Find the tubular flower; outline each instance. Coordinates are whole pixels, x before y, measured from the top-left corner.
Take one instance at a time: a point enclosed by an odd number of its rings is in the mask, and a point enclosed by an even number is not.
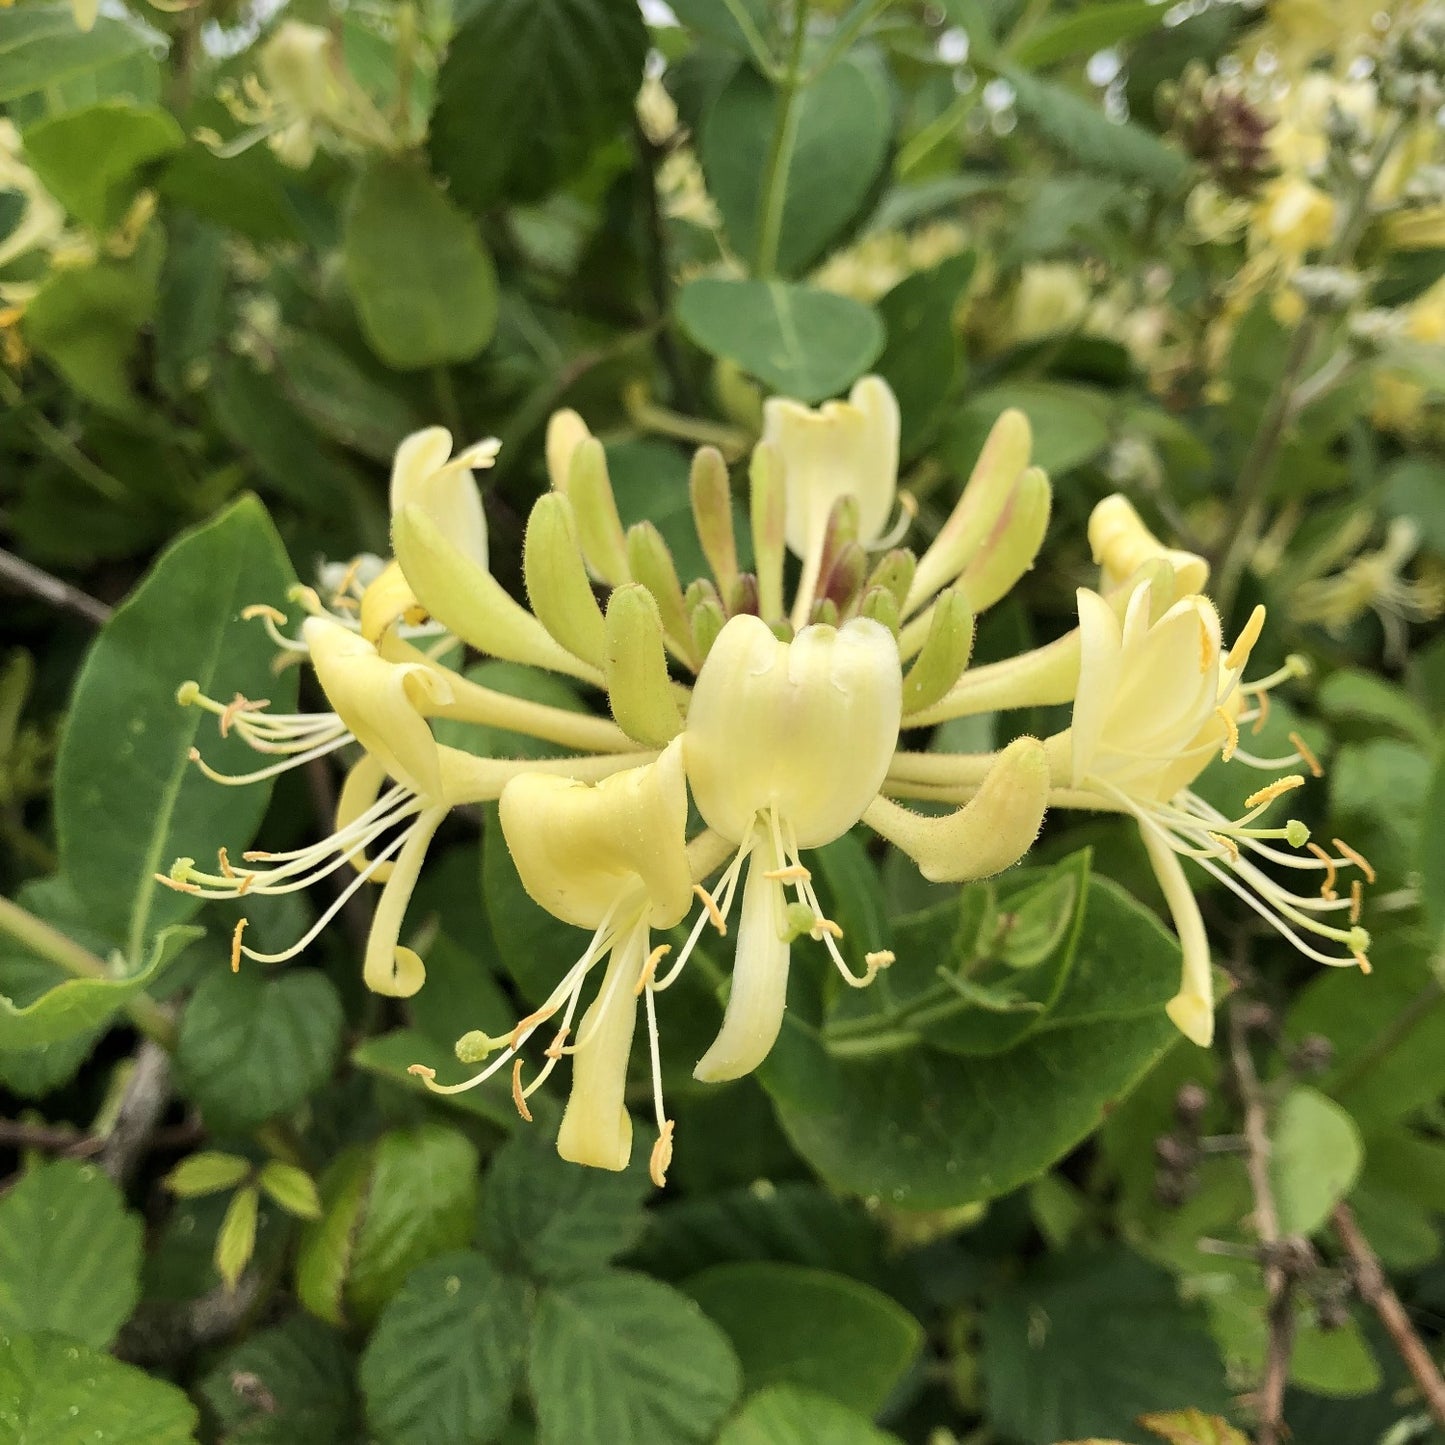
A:
[[[678,963],[684,962],[708,916],[723,929],[746,864],[732,986],[721,1031],[694,1071],[700,1081],[738,1078],[761,1063],[778,1035],[784,1013],[791,938],[801,931],[823,941],[844,978],[857,987],[867,983],[891,955],[871,955],[864,975],[853,974],[836,945],[841,932],[823,913],[800,853],[833,841],[851,828],[878,793],[896,742],[901,716],[901,672],[895,642],[884,626],[858,618],[838,629],[818,624],[803,629],[791,643],[781,642],[762,620],[742,615],[727,622],[698,678],[681,744],[694,800],[707,826],[737,849]]]
[[[1151,619],[1151,585],[1143,582],[1131,594],[1122,622],[1102,596],[1082,588],[1078,594],[1082,659],[1071,727],[1047,741],[1055,774],[1078,796],[1133,815],[1174,918],[1184,952],[1183,981],[1168,1013],[1180,1030],[1201,1046],[1212,1039],[1213,997],[1208,945],[1199,909],[1178,860],[1188,856],[1233,891],[1307,955],[1323,963],[1367,966],[1368,933],[1358,924],[1359,894],[1340,900],[1333,886],[1336,871],[1362,861],[1346,847],[1338,858],[1319,850],[1307,858],[1271,845],[1277,839],[1301,848],[1309,833],[1297,820],[1278,828],[1255,824],[1277,798],[1305,782],[1300,774],[1283,777],[1250,796],[1244,816],[1231,821],[1189,789],[1215,755],[1270,769],[1314,761],[1301,741],[1298,752],[1277,760],[1257,759],[1240,749],[1238,724],[1256,716],[1243,710],[1245,694],[1260,693],[1280,679],[1243,686],[1242,675],[1265,618],[1258,607],[1232,650],[1222,656],[1219,618],[1208,598],[1188,595]],[[1321,897],[1293,894],[1258,866],[1255,857],[1294,869],[1326,873]],[[1348,910],[1350,927],[1336,927],[1326,917]],[[1336,944],[1343,952],[1323,952],[1307,936]]]
[[[526,1098],[542,1084],[564,1053],[573,1056],[573,1085],[558,1137],[558,1152],[571,1162],[613,1170],[625,1169],[631,1155],[632,1123],[623,1101],[639,996],[646,1000],[659,1139],[652,1158],[652,1176],[661,1186],[670,1155],[672,1127],[662,1103],[654,970],[668,948],[651,946],[651,929],[673,927],[686,916],[693,901],[693,881],[686,848],[687,797],[680,743],[674,742],[651,764],[617,773],[592,787],[558,777],[528,773],[509,782],[500,796],[501,827],[527,893],[540,905],[565,922],[594,931],[590,944],[541,1006],[501,1039],[473,1033],[458,1042],[458,1055],[472,1062],[500,1048],[501,1054],[474,1077],[458,1085],[435,1085],[433,1071],[413,1066],[435,1092],[453,1093],[474,1087],[511,1062],[516,1103],[526,1118]],[[561,1022],[537,1078],[523,1088],[521,1050],[534,1033],[561,1011]],[[589,976],[605,964],[603,978],[570,1043],[574,1016]]]

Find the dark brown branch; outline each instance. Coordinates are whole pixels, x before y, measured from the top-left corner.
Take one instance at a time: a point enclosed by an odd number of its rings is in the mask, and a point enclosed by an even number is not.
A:
[[[131,1075],[125,1087],[113,1126],[104,1140],[99,1159],[101,1166],[112,1179],[123,1185],[150,1146],[160,1121],[172,1099],[170,1054],[153,1040],[143,1040],[137,1051]]]
[[[1331,1214],[1333,1229],[1349,1260],[1354,1283],[1361,1297],[1373,1308],[1419,1388],[1437,1424],[1445,1428],[1445,1380],[1411,1323],[1404,1307],[1385,1274],[1376,1255],[1361,1231],[1349,1206],[1341,1201]]]
[[[7,551],[0,549],[0,576],[17,588],[38,597],[52,605],[77,615],[96,626],[104,625],[113,609],[79,589]]]

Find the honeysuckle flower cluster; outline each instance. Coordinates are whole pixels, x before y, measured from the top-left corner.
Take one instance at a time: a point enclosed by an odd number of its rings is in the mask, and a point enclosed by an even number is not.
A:
[[[1195,860],[1315,959],[1366,967],[1360,888],[1340,879],[1369,865],[1342,842],[1322,850],[1299,822],[1264,817],[1304,777],[1293,771],[1261,786],[1240,818],[1226,818],[1191,789],[1215,757],[1276,773],[1315,762],[1302,742],[1286,758],[1256,759],[1241,744],[1241,728],[1264,715],[1270,688],[1294,670],[1245,681],[1264,611],[1226,648],[1200,557],[1160,544],[1121,496],[1100,503],[1088,526],[1099,578],[1078,593],[1079,627],[1038,650],[970,669],[975,616],[1000,601],[1035,562],[1050,518],[1050,482],[1031,460],[1031,427],[1016,409],[1000,414],[953,509],[924,548],[903,547],[915,510],[898,485],[899,409],[889,386],[874,376],[817,409],[769,399],[747,468],[746,536],[736,532],[732,477],[716,449],[698,450],[690,474],[691,513],[708,572],[685,582],[653,524],[622,525],[602,444],[573,411],[554,415],[545,438],[550,487],[533,506],[524,543],[525,606],[493,578],[478,476],[494,463],[496,441],[462,448],[440,427],[413,434],[397,449],[391,482],[392,558],[363,557],[292,595],[296,618],[264,606],[249,610],[288,661],[309,661],[331,710],[275,716],[262,701],[211,699],[186,682],[178,700],[208,710],[264,757],[255,772],[220,781],[242,784],[342,751],[350,760],[331,836],[283,854],[255,850],[207,869],[181,858],[161,881],[215,899],[287,893],[349,868],[348,884],[302,939],[275,954],[253,950],[237,924],[232,963],[281,961],[304,949],[350,896],[370,884],[380,889],[362,969],[368,988],[403,998],[425,985],[425,961],[403,939],[405,910],[434,832],[453,807],[493,801],[522,885],[539,906],[590,936],[574,957],[556,959],[556,987],[506,1035],[466,1032],[456,1052],[476,1073],[448,1082],[415,1065],[432,1090],[454,1093],[508,1072],[518,1110],[566,1058],[573,1082],[557,1145],[565,1159],[614,1170],[629,1163],[633,1130],[623,1097],[639,1013],[646,1021],[657,1130],[651,1173],[664,1180],[674,1132],[663,1097],[658,1003],[710,933],[733,952],[722,1026],[693,1071],[706,1084],[739,1078],[762,1063],[781,1031],[791,962],[827,958],[845,985],[865,988],[893,954],[852,954],[813,883],[809,854],[863,823],[938,883],[988,878],[1027,853],[1050,806],[1127,813],[1137,821],[1183,943],[1183,976],[1169,1015],[1198,1044],[1210,1041],[1213,1015],[1209,944],[1180,859]],[[994,754],[923,751],[928,727],[972,714],[1071,702],[1072,726],[1047,740],[1022,735]],[[486,689],[458,671],[464,649],[565,675],[596,694],[596,714],[571,712]],[[545,762],[482,756],[438,742],[434,719],[541,737],[569,751]],[[1323,880],[1308,896],[1276,881],[1278,869]]]

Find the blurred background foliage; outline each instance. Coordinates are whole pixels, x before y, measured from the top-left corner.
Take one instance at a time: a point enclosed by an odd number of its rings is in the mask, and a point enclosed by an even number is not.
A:
[[[0,1440],[177,1441],[807,1445],[1275,1440],[1327,1445],[1443,1439],[1427,1380],[1445,1320],[1445,770],[1445,638],[1431,626],[1445,608],[1445,17],[1431,5],[1010,0],[478,0],[16,3],[0,8],[0,490],[5,655],[0,664],[0,1080],[7,1179],[0,1197]],[[230,917],[154,887],[177,835],[286,847],[326,824],[336,785],[325,764],[240,795],[198,786],[174,686],[189,675],[285,704],[264,638],[235,615],[387,546],[385,473],[398,440],[426,423],[504,443],[486,483],[494,568],[513,590],[549,414],[575,406],[604,441],[624,521],[654,520],[689,578],[688,452],[710,441],[735,463],[756,439],[763,395],[826,399],[875,370],[902,403],[905,487],[936,529],[1000,409],[1025,409],[1056,496],[1044,563],[980,627],[979,662],[1046,641],[1072,626],[1074,588],[1092,580],[1083,524],[1100,497],[1122,489],[1162,536],[1210,556],[1227,635],[1265,601],[1264,668],[1303,654],[1313,676],[1276,697],[1257,752],[1299,732],[1325,768],[1301,812],[1318,837],[1346,836],[1375,866],[1373,977],[1318,970],[1202,880],[1212,931],[1235,990],[1215,1052],[1192,1049],[1160,1023],[1178,961],[1147,911],[1160,903],[1133,829],[1114,818],[1051,820],[1027,870],[954,898],[845,839],[825,852],[822,886],[860,939],[991,964],[1023,990],[1024,1013],[978,1009],[899,1056],[774,1068],[717,1092],[670,1080],[682,1123],[670,1187],[564,1166],[499,1092],[425,1098],[405,1065],[446,1060],[460,1020],[495,1028],[569,939],[522,897],[495,828],[450,823],[410,913],[432,980],[407,1006],[362,994],[353,910],[284,972],[226,971]],[[491,662],[490,685],[584,708],[569,685]],[[255,925],[294,937],[324,903],[296,896]],[[993,717],[951,726],[949,747],[991,748],[1009,739]],[[819,1124],[821,1098],[854,1111],[852,1132]],[[699,1040],[717,1004],[695,988]]]

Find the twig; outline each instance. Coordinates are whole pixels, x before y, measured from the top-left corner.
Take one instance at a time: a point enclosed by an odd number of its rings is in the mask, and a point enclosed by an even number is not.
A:
[[[244,1273],[233,1290],[219,1287],[181,1307],[144,1306],[124,1328],[114,1352],[129,1362],[146,1366],[179,1361],[234,1334],[252,1313],[260,1299],[265,1282],[260,1271],[252,1269]]]
[[[64,1154],[70,1157],[86,1157],[100,1149],[104,1142],[103,1137],[84,1134],[72,1126],[37,1123],[0,1119],[0,1148],[13,1148],[19,1150],[38,1150],[48,1153]]]
[[[1267,1299],[1268,1338],[1263,1379],[1258,1395],[1257,1445],[1278,1445],[1283,1427],[1283,1404],[1293,1346],[1294,1326],[1292,1278],[1282,1259],[1280,1226],[1269,1167],[1271,1149],[1268,1112],[1248,1042],[1244,1010],[1237,994],[1229,1007],[1230,1061],[1243,1109],[1244,1158],[1253,1200],[1253,1223],[1260,1242]]]
[[[1437,1424],[1445,1428],[1445,1380],[1410,1322],[1404,1307],[1388,1280],[1375,1253],[1361,1232],[1349,1206],[1342,1202],[1334,1208],[1331,1219],[1334,1230],[1350,1261],[1354,1282],[1361,1297],[1373,1308],[1419,1388]]]
[[[148,1038],[142,1042],[136,1054],[131,1075],[125,1087],[115,1119],[100,1151],[99,1164],[116,1183],[124,1184],[148,1149],[160,1121],[171,1100],[171,1062],[169,1052]]]
[[[38,597],[52,605],[76,614],[96,626],[104,625],[114,610],[81,590],[5,550],[0,549],[0,576],[15,586]]]

